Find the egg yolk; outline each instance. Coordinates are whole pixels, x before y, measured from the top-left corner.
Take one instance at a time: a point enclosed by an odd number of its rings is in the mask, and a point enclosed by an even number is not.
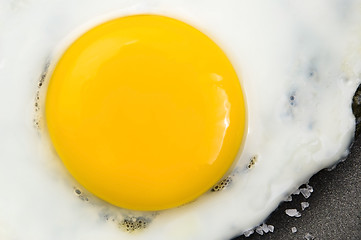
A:
[[[240,149],[245,129],[245,107],[241,87],[236,73],[225,53],[207,36],[191,26],[175,19],[154,15],[135,15],[120,18],[106,22],[91,29],[81,36],[70,45],[58,61],[51,76],[46,97],[46,121],[50,137],[59,156],[75,179],[88,190],[100,198],[114,205],[124,208],[138,210],[160,210],[182,205],[195,199],[207,191],[225,175],[232,165]]]

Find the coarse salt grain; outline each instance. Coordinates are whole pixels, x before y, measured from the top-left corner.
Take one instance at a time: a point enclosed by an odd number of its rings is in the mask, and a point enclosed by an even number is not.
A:
[[[263,235],[264,233],[261,226],[259,226],[256,228],[256,232],[260,235]]]
[[[292,196],[291,195],[289,196],[283,201],[287,202],[291,202],[292,200]]]
[[[301,202],[301,206],[302,210],[304,210],[309,207],[309,203],[307,202]]]
[[[303,196],[307,199],[311,196],[311,193],[309,189],[305,188],[301,188],[300,191]]]
[[[298,209],[286,209],[285,212],[288,216],[293,217],[301,217],[301,213],[296,210]]]
[[[245,237],[248,237],[254,233],[254,231],[255,230],[252,229],[248,230],[243,233]]]
[[[268,233],[269,231],[268,225],[264,223],[263,223],[261,227],[264,232],[264,233]]]
[[[306,240],[311,240],[315,239],[315,237],[309,233],[306,233],[304,237]]]
[[[300,191],[300,189],[298,189],[291,194],[295,195],[299,195]]]

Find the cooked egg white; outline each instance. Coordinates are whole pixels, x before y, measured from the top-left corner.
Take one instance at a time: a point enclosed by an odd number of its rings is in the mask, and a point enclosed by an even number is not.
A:
[[[346,155],[354,134],[355,124],[351,109],[352,96],[360,82],[361,66],[361,2],[356,0],[331,0],[290,2],[281,0],[268,2],[258,0],[202,1],[170,1],[162,0],[140,1],[119,1],[113,0],[91,1],[53,1],[30,0],[26,1],[2,1],[0,12],[0,95],[1,113],[0,162],[0,239],[194,239],[229,239],[259,224],[295,189],[318,171],[335,163]],[[224,51],[237,73],[245,96],[247,112],[247,136],[234,168],[228,175],[232,180],[222,191],[209,191],[194,201],[181,207],[160,211],[148,212],[128,210],[113,206],[92,195],[70,175],[55,151],[48,135],[44,117],[45,96],[51,73],[64,50],[79,36],[94,26],[111,19],[136,14],[156,14],[177,19],[194,27],[208,36]],[[131,225],[137,223],[140,229],[130,232],[127,223]],[[44,81],[39,91],[38,84],[45,72]]]

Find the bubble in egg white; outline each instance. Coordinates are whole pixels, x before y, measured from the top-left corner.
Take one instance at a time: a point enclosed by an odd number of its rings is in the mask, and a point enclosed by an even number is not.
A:
[[[355,120],[351,110],[352,96],[360,83],[361,63],[361,2],[356,0],[333,0],[285,2],[280,0],[269,2],[257,0],[201,1],[138,0],[134,1],[103,0],[99,1],[59,1],[30,0],[26,1],[4,1],[0,10],[0,95],[2,114],[0,120],[0,159],[2,166],[0,170],[0,239],[130,239],[203,239],[227,239],[246,232],[258,225],[290,194],[316,172],[335,163],[346,156],[355,131]],[[158,212],[137,212],[114,207],[93,196],[75,182],[57,157],[46,134],[43,119],[43,102],[46,91],[46,73],[50,73],[59,50],[68,41],[95,24],[120,16],[149,13],[169,16],[183,21],[197,28],[210,37],[225,51],[239,75],[246,98],[249,117],[247,140],[233,172],[210,191],[195,201],[182,207]]]

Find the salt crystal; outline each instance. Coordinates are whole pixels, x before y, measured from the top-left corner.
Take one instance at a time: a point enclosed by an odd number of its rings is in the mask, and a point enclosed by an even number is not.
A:
[[[275,232],[274,231],[274,226],[272,225],[268,225],[268,228],[271,233]]]
[[[256,232],[260,235],[263,235],[264,234],[261,226],[259,226],[256,228]]]
[[[263,223],[261,227],[262,227],[262,230],[266,233],[270,232],[269,231],[269,229],[267,225],[268,224]]]
[[[303,237],[307,240],[312,240],[316,238],[309,233],[305,233],[307,234]]]
[[[252,229],[248,230],[243,233],[245,237],[248,237],[254,233],[254,231],[255,230]]]
[[[296,227],[292,227],[291,229],[292,233],[296,233],[297,232],[297,228]]]
[[[299,195],[300,191],[298,188],[297,190],[292,193],[294,195]]]
[[[288,216],[293,217],[299,217],[301,216],[301,212],[300,214],[296,209],[286,209],[285,212]]]
[[[307,189],[312,193],[313,191],[313,187],[307,184],[306,185]]]
[[[289,196],[283,201],[287,202],[291,202],[292,200],[292,196],[291,195]]]
[[[301,193],[306,199],[310,197],[311,195],[311,193],[309,189],[305,188],[301,188],[300,191]]]
[[[309,203],[307,202],[301,202],[301,206],[302,210],[304,210],[309,207]]]

